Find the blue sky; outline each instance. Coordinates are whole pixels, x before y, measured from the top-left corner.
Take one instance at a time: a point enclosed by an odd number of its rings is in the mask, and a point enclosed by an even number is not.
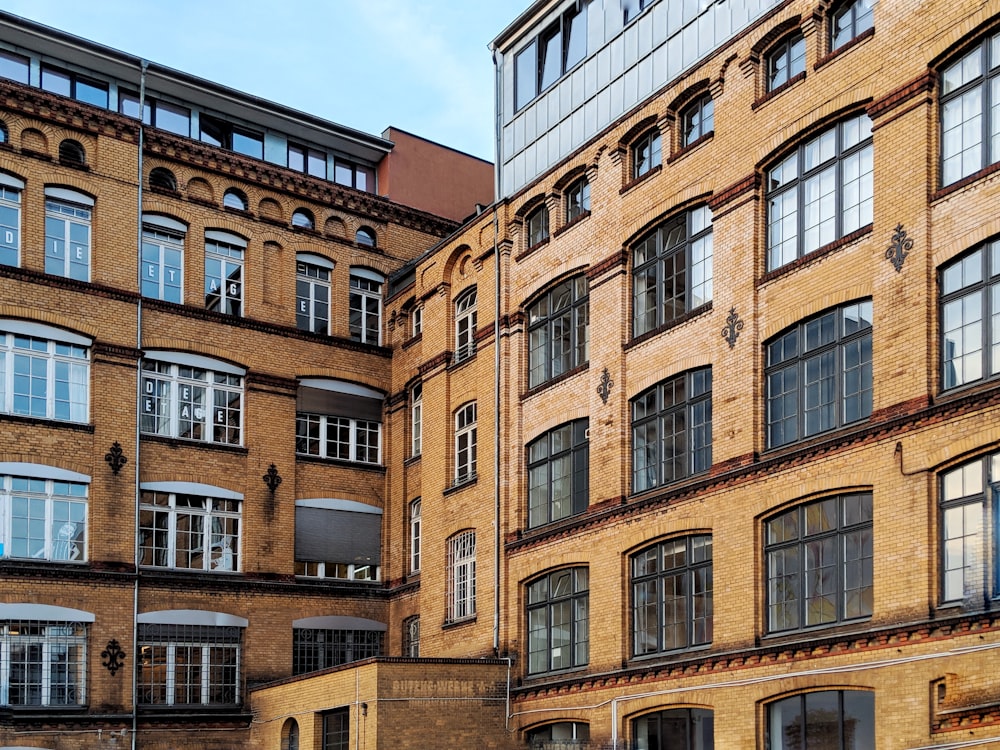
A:
[[[531,0],[214,0],[0,0],[3,10],[162,64],[376,135],[391,125],[486,159],[493,161],[493,67],[488,44],[529,5]]]

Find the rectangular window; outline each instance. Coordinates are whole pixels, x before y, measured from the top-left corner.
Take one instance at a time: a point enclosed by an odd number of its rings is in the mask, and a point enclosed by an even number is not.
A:
[[[476,613],[476,566],[475,531],[461,532],[448,540],[448,595],[446,621],[451,622],[474,617]]]
[[[0,50],[0,77],[24,84],[29,84],[29,69],[30,61],[28,57],[5,51]]]
[[[875,730],[875,701],[873,692],[858,690],[817,691],[796,695],[770,703],[767,707],[767,727],[766,748],[771,750],[851,750],[876,747]]]
[[[529,387],[534,388],[575,368],[585,364],[589,359],[589,307],[588,284],[585,276],[580,276],[561,283],[546,293],[528,308]]]
[[[474,480],[476,476],[477,450],[477,417],[476,402],[471,402],[458,410],[455,416],[455,475],[454,484],[457,485]]]
[[[350,750],[350,711],[347,707],[323,714],[322,750]]]
[[[288,165],[290,169],[324,179],[327,175],[327,158],[325,152],[289,142],[288,149]]]
[[[418,498],[410,503],[410,572],[413,573],[419,572],[421,567],[421,534],[422,530],[421,521],[421,500]]]
[[[362,273],[352,270],[350,277],[349,319],[351,338],[357,342],[380,345],[382,294],[382,281],[370,272]]]
[[[459,297],[455,304],[455,315],[456,337],[454,359],[455,363],[461,362],[475,354],[475,336],[477,321],[477,289],[473,288]]]
[[[568,224],[590,213],[591,209],[591,187],[587,178],[582,178],[571,185],[566,192],[566,223]]]
[[[245,247],[217,239],[206,238],[205,249],[205,296],[207,309],[235,316],[241,316],[243,307],[243,280]]]
[[[141,263],[142,281],[141,290],[143,296],[180,304],[182,300],[183,280],[183,248],[184,236],[163,230],[144,226],[142,234],[142,252]]]
[[[329,334],[330,316],[331,271],[327,268],[301,261],[296,263],[296,324],[298,329],[323,334]]]
[[[89,357],[87,347],[23,335],[0,332],[0,412],[43,419],[51,419],[83,423],[89,419]]]
[[[11,476],[0,477],[0,557],[63,562],[83,562],[87,560],[88,485],[80,483]]]
[[[140,428],[143,433],[214,443],[242,445],[242,411],[243,379],[239,375],[153,360],[144,360],[141,369],[142,407],[140,417]]]
[[[633,180],[645,175],[662,164],[661,135],[660,130],[655,128],[642,136],[632,145],[631,150],[632,167],[631,172]]]
[[[139,524],[140,544],[140,565],[161,568],[214,571],[238,571],[240,567],[240,543],[241,501],[181,494],[153,492],[142,492]]]
[[[338,157],[335,161],[334,170],[334,183],[367,192],[375,192],[375,173],[373,168],[346,160]]]
[[[296,413],[296,453],[303,455],[309,455],[339,460],[373,464],[381,464],[381,423],[376,421],[318,414]]]
[[[263,159],[263,135],[259,133],[207,115],[203,114],[199,117],[200,133],[200,140],[214,146],[223,148],[259,159]]]
[[[420,335],[422,332],[422,322],[423,314],[422,316],[423,307],[414,307],[412,311],[412,323],[411,332],[413,337]]]
[[[621,5],[625,24],[629,22],[636,17],[646,8],[651,5],[656,0],[621,0]]]
[[[577,3],[515,56],[515,109],[519,110],[562,77],[587,55],[587,3]]]
[[[293,632],[293,675],[300,675],[373,657],[383,656],[384,652],[384,632],[376,630],[351,630],[329,629],[295,628]]]
[[[5,185],[0,185],[0,265],[19,267],[20,231],[20,219],[21,191]]]
[[[185,107],[154,99],[147,96],[142,119],[143,123],[181,136],[190,137],[191,133],[191,119],[190,110]],[[119,111],[124,115],[138,119],[139,115],[139,98],[137,94],[122,91],[119,95]]]
[[[0,621],[0,706],[47,707],[85,706],[87,702],[86,672],[87,625],[78,622],[14,621]]]
[[[422,384],[416,384],[411,391],[411,456],[414,457],[421,455],[422,447]]]
[[[236,705],[241,702],[241,652],[242,628],[200,625],[177,625],[140,623],[138,634],[139,653],[137,657],[137,700],[140,705],[179,706],[209,706]]]
[[[108,92],[109,88],[107,83],[88,78],[72,72],[47,65],[42,65],[41,72],[41,89],[75,99],[82,102],[106,109],[108,108]]]
[[[45,273],[82,281],[89,281],[91,265],[91,222],[92,212],[90,208],[81,205],[46,199],[45,235]]]

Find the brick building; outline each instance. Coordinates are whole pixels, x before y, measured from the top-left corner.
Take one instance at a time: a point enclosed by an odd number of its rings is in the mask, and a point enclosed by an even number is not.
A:
[[[5,384],[4,501],[43,501],[47,531],[10,536],[3,562],[6,675],[40,664],[45,707],[1,695],[0,747],[190,746],[338,750],[385,747],[895,749],[1000,747],[1000,614],[998,363],[1000,217],[1000,13],[990,3],[787,0],[538,0],[496,38],[497,200],[457,228],[451,222],[268,164],[268,136],[261,161],[230,154],[250,120],[227,119],[234,141],[214,147],[37,90],[38,59],[29,55],[27,85],[2,83],[7,148],[0,153],[5,209],[24,212],[2,273],[7,384],[21,374],[19,355],[48,363],[46,414],[23,416],[15,386]],[[80,281],[72,252],[61,267],[47,240],[90,210],[95,241],[104,204],[122,212]],[[159,247],[161,270],[176,235],[185,235],[183,305],[142,290],[137,245]],[[321,334],[297,331],[290,314],[292,253],[305,291],[329,278],[333,313]],[[214,414],[210,437],[178,432],[192,372],[206,372]],[[236,262],[245,255],[245,296],[211,287],[210,257]],[[36,634],[41,656],[10,658],[22,630]],[[219,199],[231,182],[249,198],[248,216]],[[53,690],[78,687],[85,674],[87,698],[52,704]],[[179,103],[166,79],[149,84],[154,103]],[[342,301],[375,297],[380,282],[384,313],[372,322],[367,306]],[[301,205],[324,232],[286,226]],[[116,677],[109,668],[112,637],[128,652]],[[285,480],[272,491],[261,479],[273,463]],[[316,139],[330,165],[344,145]],[[379,241],[343,241],[365,226]],[[114,471],[116,440],[130,461]]]

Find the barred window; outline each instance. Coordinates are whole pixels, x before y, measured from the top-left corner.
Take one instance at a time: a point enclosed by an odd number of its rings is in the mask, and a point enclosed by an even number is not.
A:
[[[354,629],[326,629],[294,628],[293,633],[293,674],[298,675],[369,658],[383,655],[384,632],[376,630]]]
[[[33,620],[0,620],[0,705],[46,707],[86,705],[86,668],[87,624],[82,622],[60,622]]]
[[[241,529],[241,500],[189,494],[143,491],[141,495],[139,516],[140,564],[144,566],[194,570],[236,571],[240,569]]]
[[[140,705],[187,706],[235,705],[241,702],[241,647],[243,627],[149,623],[140,622],[138,629],[138,644],[139,648],[137,681],[138,701]]]
[[[451,537],[447,542],[448,556],[447,576],[448,580],[446,621],[451,622],[473,617],[476,613],[476,540],[474,531],[466,531]]]
[[[87,560],[88,485],[84,483],[14,476],[0,476],[0,558],[16,558],[66,562],[82,562]]]
[[[477,321],[477,288],[472,288],[459,296],[455,303],[455,315],[456,337],[454,359],[456,363],[463,361],[475,354],[476,347],[475,336]]]

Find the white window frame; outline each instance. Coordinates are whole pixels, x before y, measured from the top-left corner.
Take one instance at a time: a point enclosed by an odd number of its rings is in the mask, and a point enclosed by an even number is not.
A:
[[[244,291],[245,287],[245,258],[247,242],[239,236],[216,230],[205,230],[205,303],[206,309],[238,317],[245,315]],[[214,265],[218,265],[217,269],[209,269]]]
[[[421,498],[417,498],[410,502],[409,509],[410,549],[410,572],[415,573],[419,572],[421,568],[421,510],[422,502]]]
[[[412,310],[411,315],[411,334],[414,338],[422,333],[422,328],[423,308],[419,306],[415,306]]]
[[[362,343],[381,345],[382,294],[385,280],[382,275],[363,268],[352,268],[350,272],[349,323],[351,338]],[[375,305],[375,310],[369,309],[372,301]],[[374,333],[370,330],[374,327]]]
[[[329,335],[331,322],[332,276],[335,263],[323,257],[311,254],[301,253],[296,256],[296,325],[299,330]],[[325,301],[321,298],[325,292]],[[319,314],[325,312],[325,317]]]
[[[22,180],[0,173],[0,264],[19,268],[21,261],[20,250],[21,228],[21,200],[24,184]],[[13,254],[12,262],[5,262],[4,257]]]
[[[84,194],[63,188],[45,188],[45,273],[86,282],[91,281],[92,267],[92,217],[94,200]],[[49,230],[57,225],[61,225],[62,236],[57,238]],[[75,232],[85,232],[85,241],[73,237]]]
[[[181,305],[184,300],[184,243],[186,235],[186,227],[180,222],[165,217],[143,216],[141,261],[142,295],[148,298],[157,299]],[[152,292],[155,285],[155,294],[146,291]]]
[[[310,455],[322,458],[374,465],[381,465],[382,459],[381,422],[334,415],[303,413],[296,413],[296,451],[298,455]],[[345,424],[348,429],[349,442],[347,443],[348,453],[347,457],[336,454],[330,447],[343,444],[330,439],[330,429],[336,429],[338,423]],[[307,445],[312,443],[314,439],[302,434],[299,427],[304,424],[309,425],[317,424],[319,432],[318,445],[318,452],[299,450],[299,442],[304,439],[308,441]],[[362,445],[359,437],[365,430],[375,434],[375,461],[360,456],[366,450],[366,446]],[[368,444],[367,451],[372,448]]]
[[[476,351],[475,335],[477,324],[477,288],[473,287],[461,294],[455,301],[455,347],[454,360],[456,364],[473,356]]]
[[[411,658],[419,658],[420,626],[420,616],[412,616],[405,619],[403,623],[404,632],[403,635],[404,647],[403,656]]]
[[[180,353],[148,351],[140,366],[141,389],[140,432],[146,434],[225,445],[243,445],[244,369],[199,355]],[[216,405],[216,396],[239,394],[235,409],[229,401]],[[200,426],[201,436],[195,438],[181,432],[182,418],[184,424],[189,424],[192,432]],[[196,387],[203,389],[203,398],[200,404],[202,415],[198,416],[199,404],[194,401]],[[237,417],[236,424],[230,424],[229,417],[235,413]],[[203,373],[203,378],[196,377],[196,373]],[[230,438],[234,433],[237,439]]]
[[[418,383],[411,388],[411,457],[417,457],[421,455],[422,451],[422,383]]]
[[[447,575],[448,581],[447,622],[453,622],[476,617],[476,542],[474,529],[456,534],[448,540],[448,564]]]
[[[0,555],[0,559],[29,559],[65,563],[84,563],[88,560],[87,545],[90,477],[41,465],[16,463],[0,463]],[[15,519],[23,521],[29,531],[37,520],[43,523],[43,537],[38,539],[23,538],[27,554],[15,556]],[[26,501],[25,506],[15,514],[15,499]]]
[[[0,412],[24,417],[82,423],[86,423],[89,418],[90,363],[90,348],[92,341],[88,338],[43,324],[20,320],[0,319]],[[15,363],[22,358],[28,358],[30,371],[29,380],[45,379],[44,414],[32,412],[32,403],[41,401],[29,384],[27,392],[23,391],[23,374],[15,374]],[[57,398],[60,383],[68,388],[67,398]],[[28,397],[27,411],[19,406],[19,398]],[[20,384],[21,392],[15,390]]]
[[[141,484],[139,535],[140,539],[139,548],[142,567],[178,570],[195,570],[217,572],[238,572],[242,566],[242,494],[214,486],[183,482],[157,482]],[[202,517],[201,542],[179,552],[190,555],[201,553],[201,566],[177,564],[179,534],[189,533],[178,527],[178,520],[182,518]],[[154,515],[153,526],[143,526],[143,514],[162,514],[168,523],[165,528],[157,526]],[[204,501],[204,506],[200,508],[184,504],[195,500]],[[166,546],[158,545],[156,534],[163,534]],[[156,556],[166,555],[166,564],[156,563]],[[163,505],[149,501],[155,497],[167,500]],[[236,511],[227,509],[223,504],[235,504]],[[147,553],[154,559],[152,563],[143,559]],[[235,533],[229,533],[235,527]]]
[[[477,403],[472,401],[459,408],[455,414],[455,466],[454,485],[458,485],[473,481],[476,477],[477,471]]]

